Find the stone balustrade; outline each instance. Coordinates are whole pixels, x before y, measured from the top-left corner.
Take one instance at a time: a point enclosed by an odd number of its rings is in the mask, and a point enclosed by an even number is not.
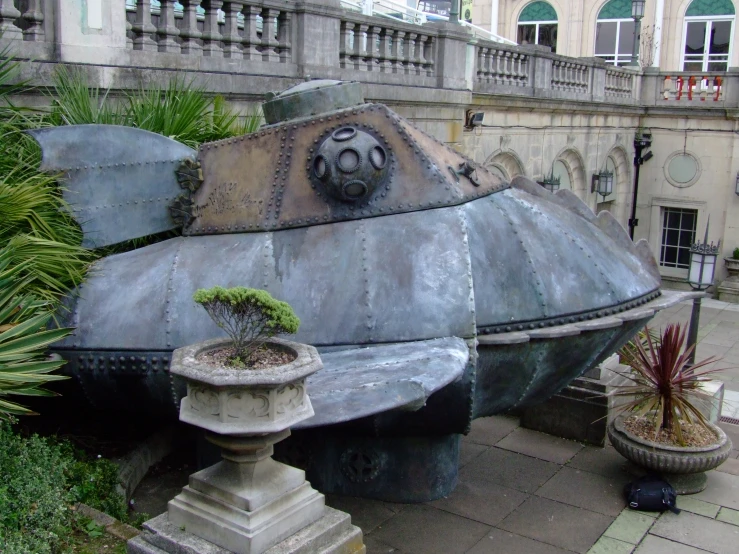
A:
[[[219,57],[234,59],[256,60],[277,63],[287,63],[291,61],[292,16],[294,12],[291,5],[286,3],[242,0],[160,0],[155,7],[149,0],[136,0],[127,4],[126,34],[128,47],[135,50],[172,53],[190,56]]]
[[[435,75],[435,50],[438,33],[424,26],[404,24],[383,18],[370,18],[374,20],[368,23],[366,17],[362,17],[352,12],[348,12],[341,18],[339,44],[340,67],[369,72],[378,72],[392,74],[426,76],[431,77]]]
[[[664,76],[663,86],[662,90],[664,99],[670,101],[688,101],[697,100],[702,102],[709,101],[715,102],[722,101],[724,97],[724,74],[707,74],[682,73],[678,74],[669,74]]]
[[[552,73],[551,88],[554,90],[570,92],[577,94],[587,94],[591,92],[590,81],[590,67],[584,64],[568,60],[556,59],[552,61]]]
[[[473,36],[464,27],[433,21],[422,25],[342,9],[339,0],[157,0],[89,0],[83,13],[75,0],[0,0],[1,45],[11,47],[16,57],[31,64],[62,63],[85,65],[96,83],[114,88],[138,88],[144,76],[135,77],[137,71],[162,70],[189,73],[192,78],[203,76],[215,93],[246,94],[256,99],[269,90],[279,90],[307,77],[358,80],[370,86],[383,85],[424,89],[423,97],[451,98],[454,105],[471,103],[468,93],[502,95],[626,105],[722,108],[739,106],[739,72],[711,73],[661,73],[651,67],[641,71],[610,66],[596,58],[569,58],[551,53],[546,47],[508,45]],[[26,76],[49,75],[41,71],[28,69]],[[402,97],[413,98],[411,88],[403,88]],[[109,68],[126,68],[126,72],[109,72]],[[388,93],[390,99],[402,93]]]
[[[635,72],[626,70],[615,67],[607,67],[605,74],[605,96],[607,99],[618,98],[632,99],[634,95]]]
[[[476,50],[476,59],[475,90],[482,92],[493,92],[498,86],[518,88],[530,86],[530,55],[519,51],[514,47],[488,41],[479,41]]]

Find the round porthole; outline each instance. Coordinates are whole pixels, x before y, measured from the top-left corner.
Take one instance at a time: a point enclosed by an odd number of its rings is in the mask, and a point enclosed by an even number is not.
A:
[[[386,164],[387,158],[385,150],[380,146],[375,146],[370,150],[369,154],[369,158],[372,165],[375,169],[379,170],[384,168]]]
[[[340,170],[346,173],[350,173],[355,171],[360,167],[362,159],[361,156],[357,150],[353,148],[347,148],[338,153],[336,161],[337,165]]]
[[[664,170],[665,176],[669,183],[676,187],[683,188],[691,186],[700,179],[701,171],[701,167],[699,159],[691,153],[680,151],[669,156],[665,163]]]
[[[357,133],[356,129],[349,127],[344,127],[337,130],[332,134],[332,138],[336,141],[341,142],[349,140],[353,138]]]
[[[346,183],[343,188],[343,192],[346,198],[350,200],[355,200],[360,198],[364,196],[368,192],[368,188],[366,184],[362,181],[358,180],[354,180]]]
[[[327,175],[328,171],[328,166],[326,158],[322,155],[318,155],[314,161],[314,173],[319,179],[323,179]]]

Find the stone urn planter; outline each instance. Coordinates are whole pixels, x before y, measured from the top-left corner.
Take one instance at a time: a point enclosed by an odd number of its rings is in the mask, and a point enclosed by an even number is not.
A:
[[[719,300],[737,303],[739,302],[739,260],[732,257],[724,257],[724,264],[729,275],[727,279],[722,282],[718,287],[718,296]]]
[[[189,483],[168,505],[168,512],[144,524],[145,533],[129,542],[129,552],[212,553],[216,546],[238,554],[260,554],[274,547],[281,553],[314,552],[360,553],[365,551],[361,529],[351,525],[350,515],[325,507],[325,498],[306,481],[304,471],[273,460],[273,444],[290,436],[289,426],[315,415],[306,391],[306,377],[324,367],[315,347],[271,337],[265,341],[270,347],[294,354],[294,359],[286,364],[257,370],[225,367],[198,356],[231,345],[230,339],[211,340],[178,349],[173,352],[170,372],[186,380],[187,395],[180,404],[180,420],[205,429],[206,439],[221,448],[223,461],[189,476]]]
[[[649,472],[661,474],[675,489],[678,494],[692,494],[702,491],[706,485],[706,472],[719,466],[729,457],[732,447],[731,441],[719,427],[709,423],[711,429],[717,437],[716,444],[704,447],[689,447],[669,446],[646,440],[627,431],[623,420],[631,414],[619,414],[608,426],[608,436],[614,448],[623,456],[635,465]]]
[[[726,269],[729,274],[729,278],[733,278],[735,280],[739,280],[739,260],[732,257],[725,257],[724,260]]]

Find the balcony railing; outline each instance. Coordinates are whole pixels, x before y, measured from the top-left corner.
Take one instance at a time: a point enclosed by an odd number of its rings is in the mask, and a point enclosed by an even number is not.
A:
[[[368,83],[475,93],[640,106],[669,106],[691,109],[739,107],[739,72],[717,73],[640,71],[612,66],[597,58],[572,58],[554,54],[542,46],[520,46],[482,38],[463,27],[436,20],[420,24],[392,17],[367,15],[358,9],[343,9],[336,1],[236,0],[107,0],[103,12],[80,12],[77,0],[0,0],[1,43],[12,47],[15,56],[32,64],[49,62],[85,65],[100,74],[100,81],[138,71],[163,69],[208,74],[214,92],[259,94],[306,78],[354,79]],[[105,72],[105,67],[126,67],[126,72]],[[372,0],[393,8],[398,0]],[[138,86],[139,79],[128,79],[126,86]],[[29,68],[27,75],[47,73]],[[465,103],[463,95],[455,101]]]

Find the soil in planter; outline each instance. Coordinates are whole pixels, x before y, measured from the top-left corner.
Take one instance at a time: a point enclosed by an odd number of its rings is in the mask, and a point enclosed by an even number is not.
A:
[[[236,349],[231,347],[212,350],[204,353],[197,356],[197,359],[213,365],[219,365],[239,369],[247,369],[254,370],[263,369],[280,366],[292,362],[296,357],[293,353],[267,345],[260,345],[247,360],[234,360]]]
[[[698,424],[689,424],[684,422],[680,422],[681,429],[684,441],[681,445],[672,431],[661,429],[655,439],[655,426],[652,420],[646,418],[634,416],[630,416],[624,420],[624,426],[627,431],[643,439],[668,446],[677,447],[681,446],[688,447],[703,447],[710,446],[717,443],[717,437],[712,431]]]

